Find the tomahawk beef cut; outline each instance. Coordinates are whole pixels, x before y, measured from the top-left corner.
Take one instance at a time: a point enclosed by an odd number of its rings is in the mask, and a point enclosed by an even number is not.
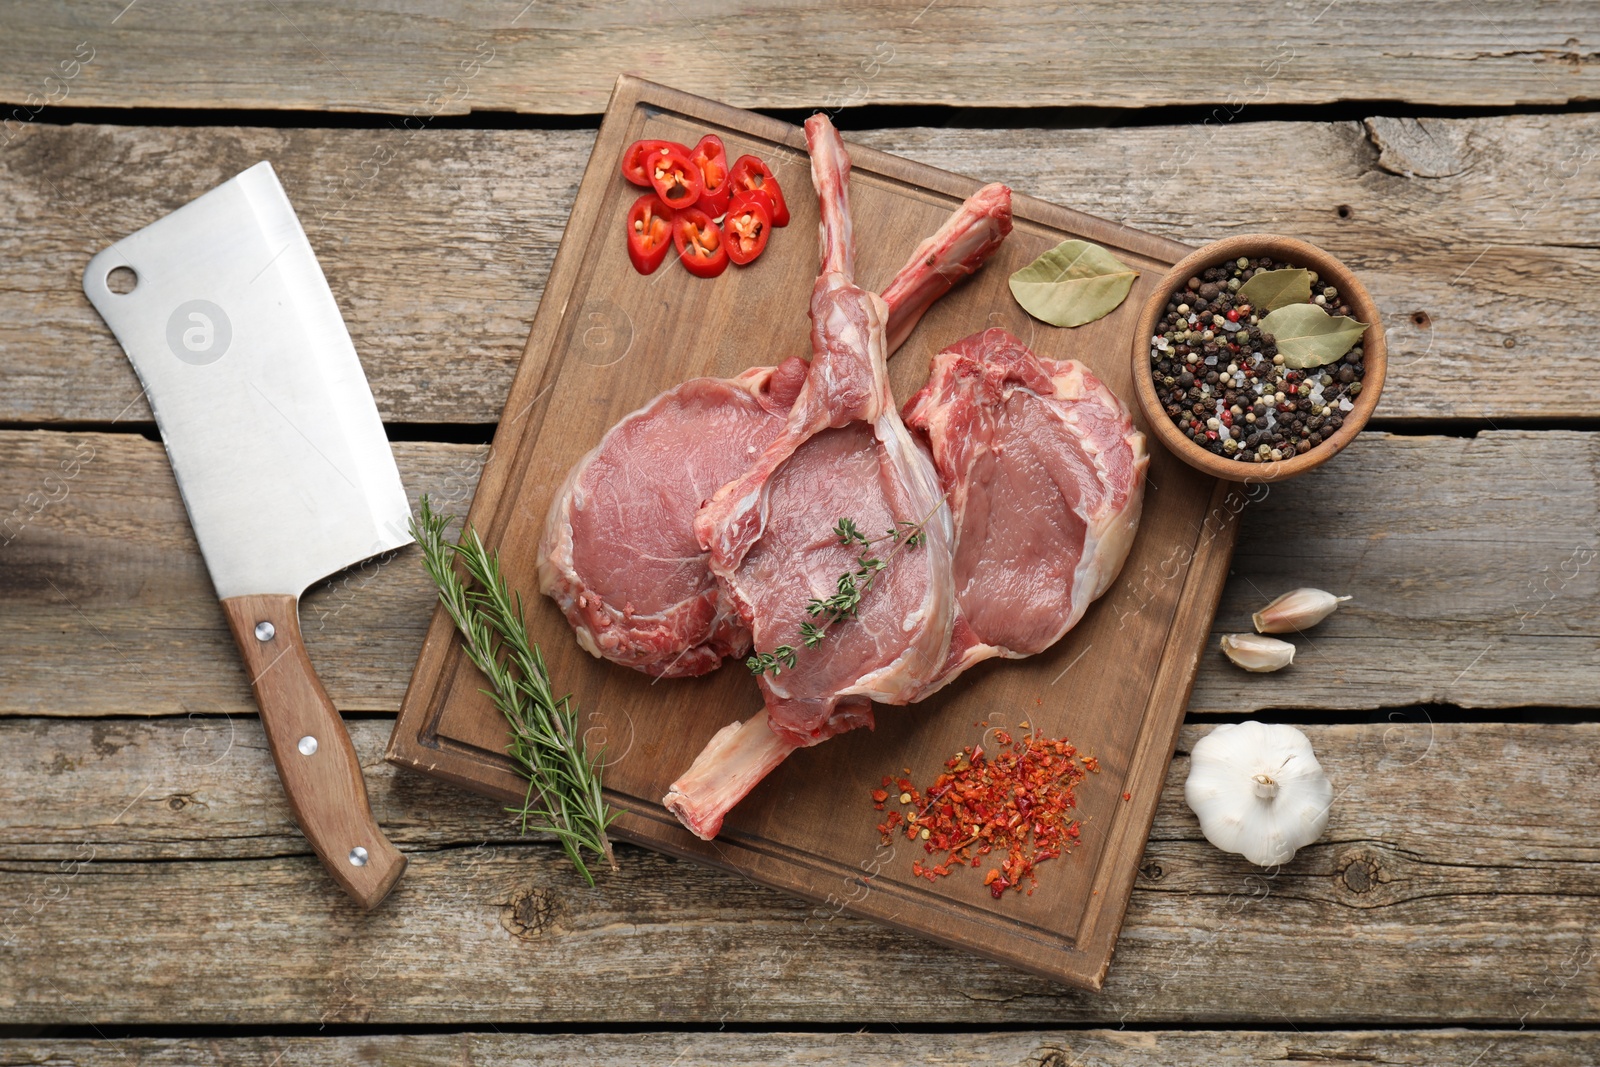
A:
[[[931,450],[952,517],[956,542],[952,566],[958,608],[945,664],[910,697],[920,701],[975,664],[991,657],[1021,657],[1044,651],[1077,624],[1092,601],[1106,591],[1126,559],[1140,519],[1147,457],[1144,441],[1121,402],[1079,363],[1039,358],[1005,330],[993,329],[965,338],[933,358],[929,383],[906,405],[905,420]],[[688,828],[703,837],[714,836],[726,811],[799,746],[760,716],[722,729],[665,799]],[[833,731],[871,722],[864,718],[832,722]]]
[[[698,378],[671,389],[621,420],[570,472],[550,509],[538,555],[540,589],[559,603],[583,648],[592,654],[660,677],[689,677],[714,670],[725,656],[746,654],[751,633],[738,613],[728,608],[692,528],[695,513],[723,485],[735,479],[782,430],[809,365],[796,356],[775,367],[756,367],[732,379]],[[1011,231],[1010,189],[993,183],[977,191],[917,250],[884,291],[890,354],[905,340],[929,306],[963,277],[975,272]]]
[[[969,336],[933,357],[929,382],[905,407],[904,421],[928,441],[952,512],[957,542],[953,569],[959,609],[946,666],[918,698],[938,689],[973,664],[992,657],[1019,658],[1041,652],[1059,640],[1112,583],[1127,557],[1140,519],[1147,457],[1143,437],[1116,396],[1080,363],[1039,358],[1007,330],[994,328]]]
[[[848,199],[849,161],[838,133],[824,115],[815,115],[805,123],[813,180],[821,207],[822,267],[811,302],[813,358],[784,429],[743,474],[722,487],[695,519],[695,530],[728,601],[750,628],[757,653],[795,648],[785,665],[759,675],[765,713],[721,731],[663,800],[687,827],[703,838],[715,837],[726,811],[791,750],[872,722],[871,702],[905,703],[932,681],[946,662],[955,606],[951,564],[952,526],[936,471],[899,416],[887,378],[884,300],[854,284],[854,250]],[[857,571],[865,554],[861,545],[842,542],[834,527],[845,518],[875,537],[897,530],[916,530],[917,544],[880,545],[870,556],[888,559],[850,616],[833,624],[814,647],[806,647],[801,628],[818,620],[806,604],[833,595],[842,575]]]
[[[985,658],[1042,653],[1070,630],[1122,569],[1139,523],[1149,457],[1124,405],[1080,363],[1039,358],[1006,330],[988,330],[963,339],[934,357],[929,382],[906,406],[906,422],[931,451],[954,523],[955,550],[952,562],[957,607],[945,664],[910,697],[918,702]],[[709,839],[722,827],[722,816],[799,745],[770,726],[764,714],[719,730],[665,799],[689,830]],[[871,722],[865,715],[833,721],[834,732]]]

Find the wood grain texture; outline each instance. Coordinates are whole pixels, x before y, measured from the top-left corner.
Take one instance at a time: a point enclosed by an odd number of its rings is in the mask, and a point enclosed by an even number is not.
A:
[[[342,721],[310,663],[298,618],[298,598],[290,593],[230,596],[220,602],[249,677],[278,776],[297,824],[336,884],[367,910],[379,905],[405,871],[406,859],[384,835],[372,816],[362,769]]]
[[[0,57],[0,100],[32,106],[43,101],[84,106],[305,109],[397,113],[416,120],[473,110],[592,114],[603,110],[614,78],[626,70],[744,107],[831,107],[865,103],[955,103],[984,106],[1317,103],[1356,99],[1478,106],[1591,100],[1596,94],[1596,13],[1579,0],[1527,6],[1506,0],[1430,4],[1426,19],[1405,5],[1245,2],[1232,8],[1225,36],[1203,20],[1176,19],[1160,0],[1045,6],[1018,0],[929,4],[924,0],[747,7],[727,2],[535,5],[472,0],[441,11],[390,0],[320,5],[308,0],[261,0],[229,6],[226,15],[202,3],[145,4],[132,11],[76,0],[41,11],[14,0]],[[89,60],[66,78],[74,54]]]
[[[0,1040],[0,1067],[85,1067],[112,1062],[134,1062],[151,1067],[186,1067],[201,1062],[218,1066],[271,1064],[275,1056],[298,1067],[346,1067],[353,1062],[381,1067],[541,1067],[601,1063],[623,1067],[686,1063],[715,1067],[803,1067],[847,1063],[864,1067],[1069,1067],[1088,1064],[1127,1067],[1167,1067],[1178,1062],[1234,1067],[1279,1062],[1363,1062],[1398,1067],[1431,1067],[1489,1056],[1502,1067],[1563,1067],[1592,1060],[1594,1037],[1589,1031],[1445,1030],[1415,1031],[1242,1032],[1213,1030],[1128,1032],[1108,1030],[926,1034],[818,1033],[460,1034],[329,1037],[222,1037],[182,1039],[132,1038],[90,1041],[32,1038]]]
[[[1563,431],[1506,431],[1456,438],[1364,434],[1327,469],[1272,489],[1265,501],[1245,507],[1240,543],[1190,704],[1191,710],[1247,712],[1263,708],[1367,709],[1443,701],[1465,707],[1600,707],[1600,435]],[[135,435],[0,431],[0,715],[254,713],[253,702],[160,445]],[[309,592],[301,617],[313,664],[341,711],[394,711],[398,706],[432,609],[433,591],[413,549],[369,563]],[[1296,666],[1269,677],[1240,673],[1215,650],[1217,635],[1249,629],[1249,615],[1280,592],[1310,582],[1356,598],[1303,638]],[[394,448],[407,490],[460,512],[472,497],[484,447],[402,442]],[[1122,574],[1138,599],[1165,582],[1172,569],[1161,566]]]
[[[1207,122],[1196,126],[1044,131],[923,128],[854,132],[852,140],[1191,243],[1262,229],[1299,236],[1327,248],[1358,271],[1384,312],[1392,358],[1379,417],[1589,418],[1600,404],[1600,384],[1573,338],[1593,335],[1600,323],[1592,295],[1600,286],[1599,115],[1571,114],[1468,119],[1374,120],[1373,133],[1357,123]],[[334,289],[386,422],[491,422],[497,420],[595,135],[589,131],[524,131],[55,127],[34,124],[0,150],[0,181],[9,193],[0,207],[0,422],[150,421],[132,370],[79,288],[81,271],[92,254],[264,157],[272,159]],[[1193,181],[1193,166],[1202,157],[1215,180]],[[1262,160],[1294,166],[1292,184]]]
[[[40,713],[63,697],[87,715],[123,704],[153,713],[253,713],[255,706],[161,445],[134,435],[33,433],[3,434],[11,461],[2,465],[8,509],[0,513],[0,549],[8,610],[0,614],[3,639],[5,703],[15,712]],[[313,665],[341,711],[396,708],[432,606],[433,592],[414,547],[368,561],[314,588],[302,601],[301,620]],[[478,478],[484,449],[470,446],[400,444],[395,449],[403,480],[413,494],[427,490],[441,506],[464,509]],[[95,676],[107,683],[98,694],[83,687]],[[398,601],[376,595],[383,589],[406,590]]]
[[[1544,1027],[1591,1021],[1600,1007],[1594,921],[1600,863],[1591,828],[1600,811],[1600,785],[1591,768],[1600,726],[1412,723],[1304,727],[1337,791],[1326,836],[1274,875],[1206,845],[1181,797],[1189,750],[1208,727],[1182,730],[1105,991],[1085,994],[766,890],[745,880],[624,846],[619,869],[588,891],[553,844],[517,841],[508,818],[488,802],[381,763],[388,723],[358,720],[351,731],[371,782],[375,810],[413,861],[385,908],[366,914],[328,887],[275,785],[262,731],[251,719],[0,722],[13,800],[0,810],[0,1005],[8,1022],[453,1023],[893,1024],[1154,1026],[1201,1021],[1259,1026],[1469,1024]],[[876,818],[865,798],[839,818]]]

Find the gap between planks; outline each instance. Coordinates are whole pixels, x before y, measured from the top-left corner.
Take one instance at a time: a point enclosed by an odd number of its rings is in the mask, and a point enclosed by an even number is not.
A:
[[[549,1067],[573,1063],[604,1063],[622,1067],[684,1063],[720,1067],[758,1063],[781,1067],[847,1062],[864,1067],[1073,1067],[1088,1062],[1135,1067],[1167,1067],[1174,1063],[1206,1063],[1226,1067],[1283,1062],[1378,1062],[1395,1067],[1467,1064],[1490,1057],[1501,1067],[1533,1067],[1582,1061],[1592,1052],[1593,1034],[1581,1029],[1301,1030],[1241,1030],[1053,1029],[1026,1033],[1003,1031],[825,1033],[799,1029],[766,1032],[729,1029],[710,1034],[674,1030],[613,1033],[549,1032],[509,1023],[488,1032],[345,1033],[334,1025],[321,1035],[276,1032],[239,1034],[232,1027],[191,1036],[160,1037],[158,1028],[144,1027],[132,1035],[93,1040],[91,1032],[53,1039],[28,1035],[0,1040],[0,1067],[31,1067],[42,1062],[61,1067],[103,1063],[112,1054],[154,1067],[185,1067],[194,1062],[340,1067],[356,1061],[386,1067]]]

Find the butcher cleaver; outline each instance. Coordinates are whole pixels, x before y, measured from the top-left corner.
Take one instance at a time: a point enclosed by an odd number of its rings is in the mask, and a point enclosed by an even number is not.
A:
[[[302,228],[269,162],[262,162],[93,257],[83,277],[84,291],[117,337],[144,387],[217,594],[250,677],[264,730],[297,823],[334,879],[364,908],[378,905],[402,875],[407,860],[382,834],[371,812],[360,765],[338,712],[314,672],[299,629],[298,598],[311,584],[358,562],[408,543],[408,503],[378,412],[341,315]]]

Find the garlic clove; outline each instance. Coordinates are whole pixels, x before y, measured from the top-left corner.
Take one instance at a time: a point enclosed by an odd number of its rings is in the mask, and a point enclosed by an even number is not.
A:
[[[1259,673],[1272,672],[1292,664],[1296,647],[1279,639],[1251,634],[1228,634],[1221,638],[1221,648],[1233,663],[1247,671]]]
[[[1332,613],[1340,603],[1350,600],[1349,596],[1340,597],[1319,589],[1311,588],[1299,588],[1279,596],[1263,609],[1252,616],[1257,633],[1268,634],[1295,632],[1315,625]]]

